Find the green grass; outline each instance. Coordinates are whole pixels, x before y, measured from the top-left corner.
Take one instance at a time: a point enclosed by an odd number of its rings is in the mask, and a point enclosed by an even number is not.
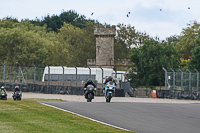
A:
[[[8,101],[0,101],[0,133],[95,133],[123,133],[127,131],[125,131],[108,126],[95,122],[89,120],[69,113],[56,109],[43,105],[37,102],[63,102],[62,100],[38,99],[22,99],[22,101],[14,101],[11,99],[6,100]]]

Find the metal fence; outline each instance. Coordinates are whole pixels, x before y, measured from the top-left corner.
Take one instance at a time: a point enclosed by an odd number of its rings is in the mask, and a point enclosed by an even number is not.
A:
[[[196,69],[192,70],[187,69],[183,71],[184,70],[179,69],[173,70],[175,69],[166,70],[164,67],[163,69],[165,72],[165,89],[166,91],[169,90],[169,95],[172,95],[172,91],[175,95],[175,93],[178,93],[176,97],[189,97],[193,99],[195,97],[199,97],[200,86],[200,82],[199,75],[200,77],[199,70]]]
[[[46,68],[37,68],[36,66],[30,67],[12,66],[7,66],[3,65],[1,66],[0,67],[0,82],[6,84],[6,83],[25,84],[32,84],[47,85],[66,86],[71,86],[75,87],[79,86],[83,86],[84,82],[82,81],[86,81],[88,78],[95,79],[95,77],[94,75],[90,75],[90,73],[88,70],[88,74],[83,75],[79,74],[56,74],[51,74],[51,72],[47,73],[49,74],[44,74],[44,69]]]
[[[93,80],[97,79],[96,78],[96,75],[91,73],[91,68],[81,69],[76,68],[78,67],[74,67],[75,73],[73,74],[67,74],[65,73],[70,73],[69,71],[71,70],[67,69],[66,69],[62,66],[59,67],[63,70],[58,74],[54,74],[57,72],[53,72],[57,70],[50,70],[51,67],[47,65],[48,69],[47,71],[47,68],[45,73],[45,68],[40,68],[36,67],[33,63],[33,67],[23,67],[19,64],[16,66],[6,66],[6,65],[2,63],[2,65],[0,65],[0,82],[6,84],[4,83],[24,84],[31,84],[46,85],[51,86],[49,85],[63,86],[82,87],[88,78],[90,78]],[[103,68],[99,68],[99,72],[101,73],[99,78],[102,79],[98,82],[100,83],[96,82],[98,88],[103,88],[103,83],[105,79],[104,70]],[[122,77],[120,73],[115,72],[114,74],[119,75],[119,77]],[[123,79],[118,79],[118,81],[121,80]],[[112,77],[116,77],[115,75]]]
[[[74,74],[69,74],[70,69],[66,69],[62,66],[59,66],[64,69],[58,73],[60,74],[55,74],[56,69],[50,71],[51,67],[47,65],[47,67],[43,68],[37,68],[33,63],[33,67],[22,67],[18,62],[18,66],[6,66],[3,62],[1,66],[0,64],[0,85],[4,85],[5,87],[8,91],[12,91],[14,89],[15,85],[19,85],[23,92],[34,92],[52,94],[56,94],[54,93],[61,94],[82,95],[83,95],[83,87],[85,83],[88,78],[95,80],[96,75],[91,73],[91,69],[89,68],[79,69],[75,67],[71,69],[76,70]],[[97,88],[96,95],[101,96],[103,95],[103,90],[102,92],[103,87],[104,87],[102,83],[103,83],[105,79],[104,70],[103,68],[99,68],[100,70],[100,78],[100,83],[97,83]],[[124,90],[118,88],[116,91],[116,96],[124,96]],[[118,74],[122,78],[121,73],[118,73],[115,71],[116,72],[111,74]]]
[[[42,82],[42,78],[44,70],[44,68],[25,67],[9,66],[0,66],[0,82],[7,83],[20,83],[18,84],[22,83],[25,84],[29,83],[34,84],[45,84],[45,82]]]

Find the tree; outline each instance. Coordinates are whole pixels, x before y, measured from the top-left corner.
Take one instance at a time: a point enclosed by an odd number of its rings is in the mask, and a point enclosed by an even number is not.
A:
[[[164,72],[161,67],[170,68],[177,68],[179,62],[180,56],[176,50],[172,45],[164,45],[152,39],[150,40],[144,41],[144,45],[139,48],[133,48],[131,51],[131,60],[135,65],[133,66],[128,78],[130,78],[133,87],[140,86],[138,85],[150,87],[157,86],[162,86],[164,83]],[[136,72],[138,74],[136,74],[132,72]],[[133,82],[136,81],[138,82]]]
[[[195,48],[190,52],[192,53],[191,58],[187,63],[188,68],[193,69],[200,69],[200,33],[199,36],[197,40],[196,39],[196,44]]]
[[[119,24],[118,26],[117,24],[117,34],[115,38],[115,42],[114,46],[115,52],[115,59],[128,59],[130,55],[130,52],[129,52],[132,47],[139,47],[143,45],[144,40],[150,39],[149,38],[149,36],[145,33],[137,32],[134,26],[133,27],[130,25]]]
[[[43,62],[43,58],[47,57],[46,56],[46,52],[47,52],[44,46],[44,44],[46,40],[41,39],[40,35],[33,32],[24,32],[22,29],[18,28],[7,30],[9,29],[1,29],[0,32],[0,40],[1,40],[0,44],[2,47],[0,54],[1,60],[7,64],[8,65],[12,65],[19,61],[22,66],[31,66],[32,64],[33,63],[37,65],[41,65]]]
[[[88,24],[88,25],[85,29],[81,29],[70,24],[68,24],[64,23],[64,24],[60,30],[60,31],[58,34],[58,38],[59,38],[58,42],[62,44],[67,44],[67,47],[70,54],[70,57],[71,59],[67,61],[71,66],[86,66],[87,64],[87,59],[91,59],[95,58],[95,52],[96,54],[95,45],[95,39],[93,33],[93,28],[91,27],[92,23]]]
[[[87,21],[85,16],[84,15],[80,15],[74,11],[70,10],[67,12],[65,12],[65,11],[61,13],[59,17],[60,17],[61,21],[66,23],[71,24],[82,29],[83,28],[85,28],[85,25]]]
[[[200,32],[200,24],[196,22],[193,22],[193,24],[187,24],[190,26],[184,29],[183,30],[181,33],[179,40],[176,44],[175,42],[175,46],[179,52],[183,54],[185,59],[186,59],[190,58],[191,54],[191,50],[194,49],[196,40],[197,39]]]
[[[59,66],[61,65],[66,66],[70,65],[70,61],[72,57],[70,54],[70,46],[67,42],[63,41],[61,36],[58,34],[54,32],[51,32],[47,33],[47,39],[52,43],[49,43],[46,47],[47,51],[48,51],[46,59],[43,60],[49,65]]]
[[[16,27],[17,24],[18,26],[19,21],[18,23],[17,19],[13,18],[10,18],[8,17],[1,20],[0,18],[0,27],[3,28],[12,28]]]
[[[33,63],[38,66],[42,66],[44,64],[44,60],[48,51],[46,50],[46,46],[51,43],[43,36],[46,32],[45,27],[35,27],[27,21],[24,21],[20,23],[13,23],[13,24],[12,28],[1,28],[0,31],[0,47],[1,47],[0,51],[0,55],[1,61],[5,63],[7,65],[15,65],[17,61],[18,62],[23,66],[32,66],[32,62]]]
[[[121,40],[115,39],[114,42],[114,58],[118,60],[119,58],[119,60],[122,59],[129,59],[129,50],[131,50],[127,48],[125,42],[124,42]]]
[[[178,41],[179,43],[179,36],[175,35],[169,37],[165,40],[167,40],[166,44],[170,45],[173,44],[173,45],[177,43]]]
[[[43,20],[39,20],[37,17],[35,20],[30,20],[31,23],[36,25],[41,26],[47,25],[46,29],[49,33],[51,31],[58,32],[59,32],[59,30],[63,25],[64,23],[71,24],[82,29],[86,27],[87,22],[92,21],[90,22],[94,22],[94,20],[87,20],[85,16],[84,15],[80,15],[76,12],[72,10],[68,10],[70,11],[65,11],[63,12],[58,16],[54,14],[51,17],[48,13],[47,17],[46,15]]]
[[[43,66],[46,64],[52,65],[81,66],[87,66],[87,59],[91,59],[95,58],[95,38],[93,34],[94,28],[95,23],[89,21],[86,25],[85,23],[85,28],[81,29],[73,25],[64,23],[59,33],[53,32],[46,32],[46,25],[41,27],[30,23],[29,20],[23,20],[19,23],[20,22],[14,22],[10,20],[4,20],[0,21],[0,27],[1,25],[0,34],[0,57],[1,61],[8,65],[15,65],[16,62],[19,62],[23,66],[32,66],[32,62],[37,66]]]
[[[189,60],[187,64],[188,68],[193,69],[200,69],[200,46],[196,46],[192,51],[192,55],[190,61]]]

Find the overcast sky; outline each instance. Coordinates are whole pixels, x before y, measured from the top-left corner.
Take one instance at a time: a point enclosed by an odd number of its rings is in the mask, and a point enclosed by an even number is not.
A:
[[[59,15],[63,11],[73,10],[81,15],[85,15],[87,19],[93,19],[97,20],[101,23],[105,23],[113,25],[116,25],[120,23],[133,25],[137,31],[145,32],[153,37],[158,36],[161,40],[172,35],[180,35],[182,29],[187,27],[187,24],[193,21],[200,22],[200,0],[0,0],[0,20],[7,16],[11,17],[18,18],[18,20],[25,19],[35,19],[36,17],[40,19],[48,14],[51,15],[55,14]],[[128,12],[130,12],[129,17],[127,17]],[[92,11],[95,14],[91,15]]]

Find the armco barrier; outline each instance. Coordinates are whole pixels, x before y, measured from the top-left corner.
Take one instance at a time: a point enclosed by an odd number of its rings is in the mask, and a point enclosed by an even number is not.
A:
[[[156,90],[157,99],[158,98],[169,98],[170,94],[170,90]]]
[[[189,99],[196,100],[200,100],[200,92],[194,91],[188,91],[172,90],[156,90],[157,99],[158,98],[163,98],[178,99]]]
[[[125,97],[124,89],[116,89],[115,92],[115,97]]]

